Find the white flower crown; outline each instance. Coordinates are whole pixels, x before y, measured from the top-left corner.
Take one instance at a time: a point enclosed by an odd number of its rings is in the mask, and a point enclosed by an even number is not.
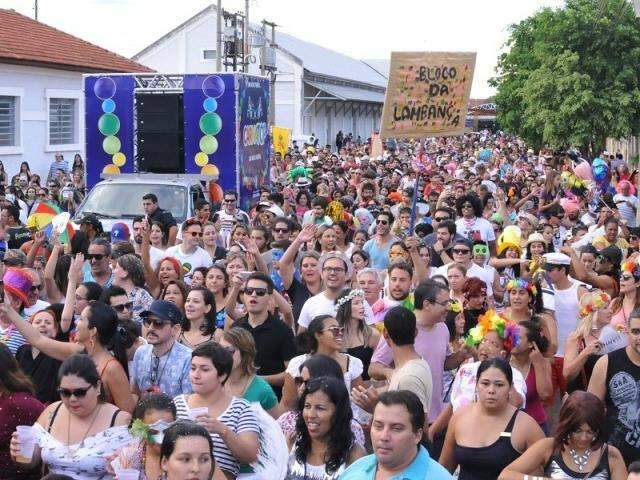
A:
[[[361,289],[353,289],[349,294],[344,297],[341,298],[336,301],[336,305],[338,308],[350,301],[357,296],[363,296],[364,298],[364,291]]]

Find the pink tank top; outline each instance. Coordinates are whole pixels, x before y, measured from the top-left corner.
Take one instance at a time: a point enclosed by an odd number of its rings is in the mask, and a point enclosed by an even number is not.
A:
[[[527,389],[526,398],[526,405],[525,412],[533,418],[538,424],[544,424],[547,420],[547,416],[545,411],[543,402],[537,393],[535,369],[532,365],[526,378],[526,385]]]

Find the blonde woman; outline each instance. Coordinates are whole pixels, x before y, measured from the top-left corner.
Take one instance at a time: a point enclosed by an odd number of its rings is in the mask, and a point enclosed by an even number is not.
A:
[[[594,290],[583,295],[580,300],[580,308],[579,312],[580,322],[577,328],[567,339],[565,346],[565,351],[563,371],[563,376],[567,382],[567,393],[571,394],[574,391],[587,389],[592,371],[596,362],[602,355],[598,353],[602,347],[599,337],[603,328],[609,325],[612,316],[611,309],[611,297],[602,290]]]

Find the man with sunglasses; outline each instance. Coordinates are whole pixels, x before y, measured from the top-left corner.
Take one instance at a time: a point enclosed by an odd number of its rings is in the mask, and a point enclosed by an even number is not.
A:
[[[95,282],[104,288],[108,288],[113,283],[114,277],[110,264],[111,249],[111,245],[108,240],[99,237],[91,241],[87,254],[84,258],[89,262],[90,268],[85,268],[83,282]]]
[[[363,248],[370,256],[370,261],[372,268],[379,270],[385,270],[389,264],[389,253],[391,246],[398,238],[391,234],[391,229],[394,219],[393,214],[386,211],[382,211],[376,216],[375,236],[364,244]]]
[[[245,329],[251,333],[254,339],[256,347],[256,364],[258,368],[257,373],[272,386],[276,395],[280,398],[284,379],[285,371],[290,359],[297,354],[292,330],[277,316],[270,313],[269,308],[274,288],[273,282],[269,276],[261,272],[253,272],[246,280],[243,291],[243,299],[247,312],[246,316],[237,321],[234,325]]]
[[[182,225],[183,242],[166,250],[166,256],[174,257],[181,263],[183,270],[185,283],[190,285],[193,272],[196,268],[205,267],[210,267],[213,263],[211,256],[200,246],[203,236],[203,230],[201,222],[195,218],[189,218]]]
[[[189,376],[191,361],[191,349],[176,341],[181,329],[183,315],[176,305],[171,302],[163,300],[154,300],[149,309],[141,313],[145,336],[148,343],[138,348],[134,354],[133,365],[130,372],[132,392],[138,396],[152,392],[156,393],[163,392],[172,398],[183,393],[190,393],[192,388]]]
[[[163,230],[167,239],[167,245],[171,246],[175,245],[175,242],[178,231],[177,222],[170,211],[160,208],[157,196],[152,193],[147,193],[142,198],[142,206],[148,222],[150,226],[155,220],[164,226]]]
[[[102,291],[99,301],[111,306],[115,310],[119,320],[131,320],[133,315],[133,303],[129,298],[126,292],[121,286],[112,285]]]
[[[28,269],[24,269],[30,276],[32,280],[32,284],[28,294],[27,295],[27,302],[24,310],[25,314],[29,317],[50,305],[50,303],[40,299],[40,296],[43,291],[44,287],[42,280],[36,271],[30,268]]]
[[[618,448],[622,454],[626,464],[640,460],[640,310],[635,308],[630,315],[627,330],[627,337],[628,345],[603,356],[596,362],[589,383],[588,390],[606,403],[606,426],[609,434],[608,442]]]

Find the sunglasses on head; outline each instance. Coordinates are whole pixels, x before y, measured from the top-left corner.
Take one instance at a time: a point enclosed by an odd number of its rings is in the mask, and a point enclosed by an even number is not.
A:
[[[259,287],[256,288],[252,287],[245,287],[244,289],[244,293],[249,296],[252,296],[254,293],[259,297],[265,296],[268,292],[269,291],[265,288]]]
[[[82,388],[74,389],[58,388],[58,392],[61,398],[69,398],[73,396],[77,398],[83,398],[87,395],[88,390],[92,388],[92,385],[83,389]]]
[[[99,261],[106,257],[106,255],[104,254],[87,254],[86,257],[86,259],[90,261],[96,259],[94,260]]]
[[[112,308],[118,312],[123,312],[126,308],[126,310],[131,311],[133,308],[133,302],[128,302],[123,304],[117,305],[113,305]]]
[[[164,328],[164,326],[171,323],[171,322],[164,320],[157,319],[155,318],[154,318],[147,317],[143,318],[142,322],[145,327],[150,327],[152,324],[154,328],[158,328],[159,329]]]

